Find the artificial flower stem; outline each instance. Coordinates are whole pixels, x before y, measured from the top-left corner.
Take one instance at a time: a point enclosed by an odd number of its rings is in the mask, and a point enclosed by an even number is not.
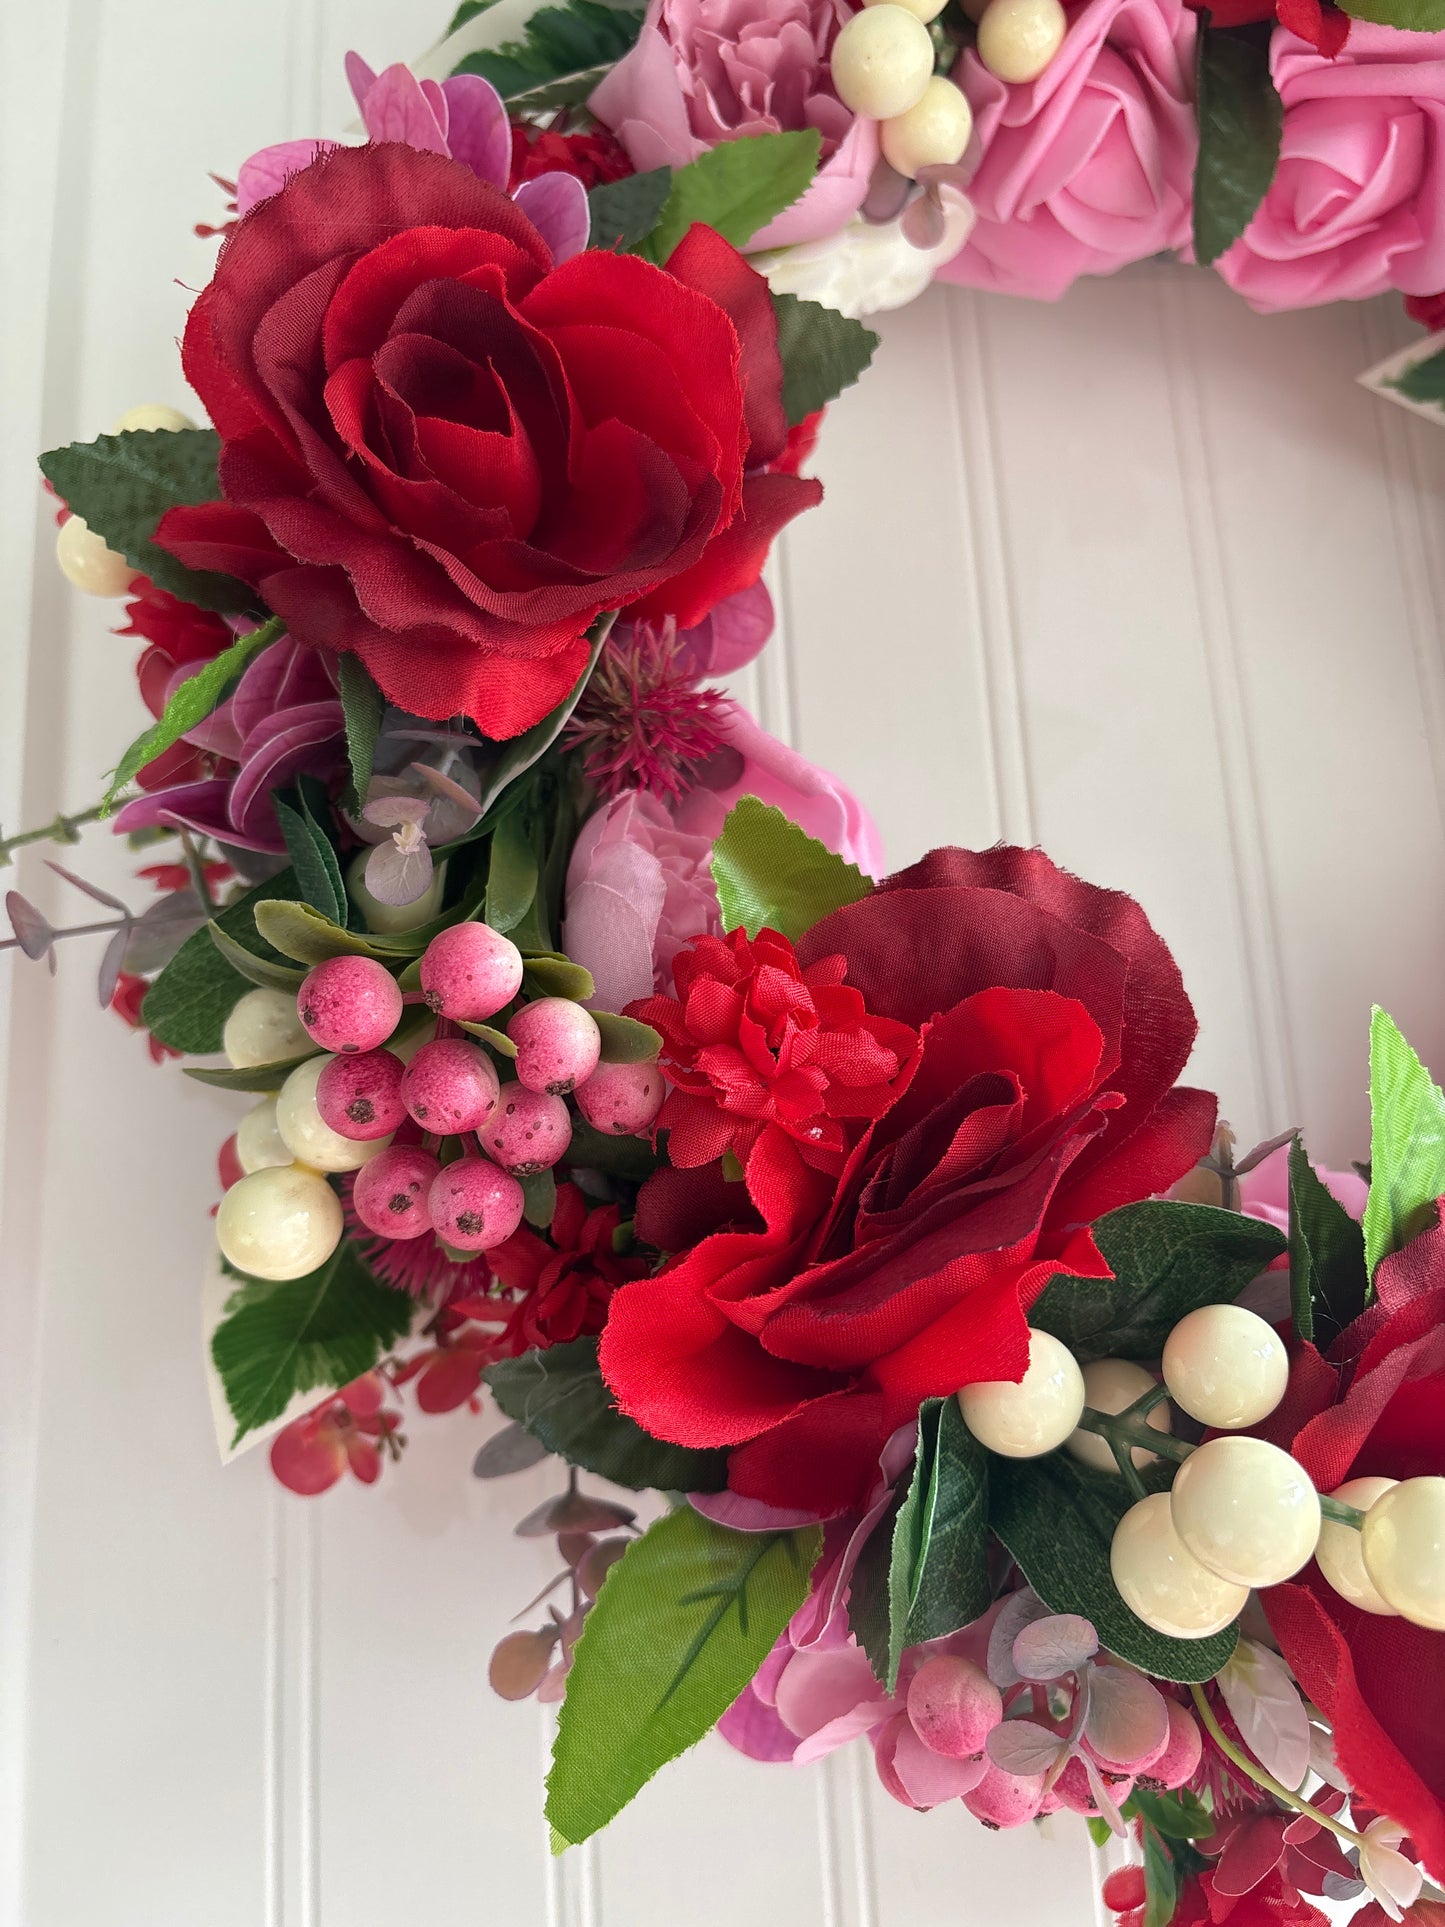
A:
[[[1202,1687],[1196,1683],[1190,1683],[1190,1692],[1200,1718],[1218,1749],[1239,1771],[1286,1806],[1331,1832],[1338,1838],[1357,1848],[1363,1844],[1363,1836],[1291,1791],[1229,1740],[1221,1729]]]
[[[126,917],[109,921],[99,921],[83,925],[51,930],[50,937],[51,943],[67,938],[116,931],[125,927],[132,920]],[[21,947],[19,938],[0,939],[0,951]]]
[[[102,806],[97,804],[71,815],[59,814],[48,824],[0,839],[0,867],[8,866],[12,859],[12,852],[20,847],[42,841],[73,844],[79,842],[78,828],[100,819],[103,813]]]

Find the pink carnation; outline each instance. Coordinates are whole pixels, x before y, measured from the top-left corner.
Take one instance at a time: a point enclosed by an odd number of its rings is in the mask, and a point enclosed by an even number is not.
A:
[[[1080,274],[1103,274],[1188,242],[1197,130],[1192,103],[1196,18],[1179,0],[1087,0],[1073,10],[1062,48],[1038,80],[1016,87],[996,79],[969,48],[953,72],[975,111],[974,172],[966,189],[977,217],[968,243],[939,273],[949,281],[1032,298],[1057,300]]]
[[[761,10],[753,0],[651,0],[639,41],[593,93],[588,104],[594,115],[618,137],[638,171],[686,165],[725,139],[816,127],[822,136],[822,166],[804,196],[751,238],[750,248],[772,248],[824,238],[840,231],[861,207],[878,154],[877,123],[851,114],[833,92],[829,57],[838,29],[854,10],[839,0],[774,0]]]
[[[1271,40],[1271,69],[1285,108],[1280,162],[1265,201],[1244,235],[1218,262],[1219,273],[1257,309],[1267,312],[1370,297],[1392,288],[1421,297],[1445,287],[1445,33],[1408,33],[1356,19],[1343,52],[1329,59],[1283,28]]]

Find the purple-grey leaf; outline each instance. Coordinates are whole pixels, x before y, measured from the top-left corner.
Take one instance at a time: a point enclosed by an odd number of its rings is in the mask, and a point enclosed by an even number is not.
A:
[[[432,878],[433,862],[429,848],[424,841],[405,849],[392,839],[375,847],[368,857],[365,869],[365,887],[377,901],[392,907],[400,907],[416,902],[427,890]]]
[[[407,794],[372,794],[361,812],[367,822],[391,830],[406,825],[421,826],[429,814],[431,806],[427,799]]]
[[[521,184],[513,197],[517,206],[537,228],[552,254],[555,265],[560,265],[585,250],[590,234],[590,214],[586,190],[575,175],[559,172],[540,175]]]
[[[123,901],[87,881],[52,859],[46,858],[47,867],[95,901],[115,910],[129,919],[130,913],[128,907]]]
[[[485,1479],[509,1476],[528,1469],[549,1456],[548,1449],[519,1423],[512,1422],[497,1433],[480,1448],[473,1461],[472,1470],[474,1476]]]
[[[409,766],[426,789],[437,802],[449,803],[466,818],[463,827],[468,827],[480,816],[479,791],[470,791],[458,780],[427,764],[417,761]]]
[[[1037,1682],[1056,1680],[1076,1672],[1100,1649],[1097,1634],[1090,1620],[1074,1614],[1056,1614],[1032,1622],[1020,1631],[1014,1642],[1012,1655],[1014,1667],[1022,1679]]]
[[[207,915],[193,889],[169,892],[155,901],[130,927],[123,967],[136,975],[153,976],[169,962],[189,936],[205,923]]]
[[[6,892],[5,905],[15,938],[24,954],[34,962],[52,952],[54,930],[42,913],[17,891]]]
[[[1024,1627],[1035,1621],[1049,1616],[1049,1610],[1030,1588],[1024,1587],[1007,1597],[999,1611],[990,1634],[986,1665],[988,1674],[993,1683],[1003,1689],[1019,1684],[1021,1679],[1013,1660],[1013,1645]]]
[[[1126,1665],[1099,1665],[1089,1668],[1089,1703],[1084,1730],[1090,1746],[1103,1761],[1124,1771],[1136,1771],[1156,1759],[1168,1739],[1168,1709],[1163,1697],[1148,1678]]]
[[[102,1009],[107,1009],[112,1001],[126,954],[130,930],[124,926],[115,932],[107,944],[98,970],[97,991],[99,1004]]]
[[[1051,1730],[1026,1719],[1008,1719],[989,1732],[986,1747],[990,1760],[1003,1771],[1023,1777],[1046,1774],[1068,1750],[1067,1743]]]

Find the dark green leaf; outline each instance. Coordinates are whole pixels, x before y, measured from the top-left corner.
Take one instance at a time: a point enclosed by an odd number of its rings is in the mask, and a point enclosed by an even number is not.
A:
[[[483,822],[507,789],[523,774],[534,766],[561,733],[572,714],[595,665],[615,618],[615,611],[598,618],[589,632],[590,650],[587,662],[570,694],[541,721],[520,735],[496,746],[496,758],[486,775],[479,805],[482,814],[477,825],[456,842],[466,842],[485,832]]]
[[[190,570],[151,540],[164,513],[174,506],[203,504],[220,498],[218,474],[219,438],[212,428],[132,430],[49,451],[40,457],[40,468],[61,499],[116,551],[163,589],[206,610],[230,613],[257,607],[254,590],[229,576]]]
[[[727,1452],[694,1450],[657,1440],[618,1410],[598,1368],[598,1340],[582,1338],[494,1364],[484,1375],[502,1412],[522,1424],[551,1450],[589,1472],[634,1490],[721,1491],[726,1485]]]
[[[1398,372],[1386,378],[1383,385],[1397,392],[1409,400],[1445,410],[1445,349],[1437,349],[1434,353],[1417,360]]]
[[[796,425],[828,404],[854,382],[869,365],[880,338],[860,323],[823,305],[782,292],[771,296],[778,323],[778,346],[784,369],[783,403],[789,424]]]
[[[650,1025],[617,1013],[592,1011],[602,1037],[601,1061],[609,1063],[650,1062],[657,1058],[662,1046],[662,1036]]]
[[[1342,1330],[1364,1310],[1368,1291],[1363,1230],[1317,1177],[1299,1137],[1291,1142],[1289,1153],[1290,1226],[1289,1241],[1292,1312],[1298,1336],[1326,1350]]]
[[[345,924],[346,897],[335,855],[329,842],[308,815],[294,808],[278,793],[272,800],[304,902],[324,917],[339,925]]]
[[[221,1050],[224,1024],[238,998],[251,987],[247,977],[237,971],[215,943],[211,925],[191,935],[149,989],[142,1008],[143,1021],[159,1040],[187,1054],[210,1054]],[[258,937],[255,920],[256,906],[269,901],[294,900],[298,889],[294,876],[289,870],[254,889],[215,916],[213,927],[238,946],[254,951],[261,963],[282,964],[282,958]]]
[[[727,816],[713,850],[711,869],[718,892],[724,930],[743,929],[750,938],[766,926],[795,941],[827,915],[870,894],[874,884],[857,869],[810,836],[778,809],[749,794],[739,799]]]
[[[528,824],[524,821],[522,812],[513,810],[504,815],[499,822],[491,841],[485,904],[485,921],[498,932],[512,932],[522,921],[533,904],[537,892],[539,867]]]
[[[220,922],[213,919],[207,926],[207,931],[215,947],[231,967],[255,986],[297,990],[307,973],[295,964],[269,960],[259,956],[229,935]]]
[[[1283,1235],[1266,1223],[1215,1207],[1160,1200],[1126,1206],[1103,1217],[1093,1227],[1095,1239],[1116,1277],[1102,1280],[1056,1276],[1030,1310],[1030,1323],[1059,1337],[1084,1364],[1103,1357],[1158,1358],[1169,1331],[1186,1313],[1204,1304],[1230,1302],[1287,1247]]]
[[[476,73],[487,79],[509,103],[522,103],[532,108],[582,103],[606,72],[634,45],[642,24],[643,12],[604,4],[599,0],[568,0],[566,5],[544,7],[530,16],[522,39],[465,55],[453,72]]]
[[[281,634],[281,624],[274,619],[243,636],[182,683],[169,699],[161,717],[129,746],[121,758],[102,800],[105,808],[148,763],[168,749],[213,712],[230,687],[250,661]]]
[[[880,1684],[886,1687],[890,1670],[890,1587],[892,1551],[899,1516],[911,1482],[900,1479],[893,1489],[887,1509],[863,1544],[850,1582],[846,1606],[849,1627]]]
[[[1377,1006],[1372,1015],[1370,1040],[1371,1180],[1363,1222],[1366,1259],[1372,1279],[1378,1263],[1428,1226],[1435,1202],[1445,1191],[1445,1098],[1389,1016]]]
[[[1202,265],[1211,265],[1244,233],[1268,190],[1279,159],[1283,107],[1270,75],[1267,44],[1207,28],[1199,34],[1197,62],[1197,112],[1200,140],[1194,179],[1193,232],[1196,257]]]
[[[1114,1586],[1109,1557],[1114,1529],[1133,1499],[1122,1478],[1088,1471],[1066,1453],[1056,1452],[1037,1459],[1016,1460],[994,1456],[989,1463],[989,1523],[1042,1600],[1055,1613],[1075,1613],[1091,1620],[1107,1650],[1159,1679],[1184,1682],[1211,1679],[1227,1661],[1237,1641],[1234,1626],[1205,1639],[1175,1639],[1152,1630],[1127,1607]]]
[[[518,1180],[524,1193],[524,1215],[527,1223],[541,1231],[549,1228],[554,1217],[557,1199],[557,1185],[553,1169],[520,1176]]]
[[[313,1050],[304,1054],[267,1064],[235,1068],[186,1067],[185,1074],[198,1082],[217,1088],[246,1092],[267,1093],[278,1091],[291,1071],[319,1053]]]
[[[818,168],[822,138],[815,128],[796,132],[768,133],[721,142],[673,174],[669,196],[650,240],[650,251],[663,263],[693,223],[703,223],[740,248],[807,190]]]
[[[487,11],[496,0],[461,0],[448,26],[444,37],[448,37],[472,19]]]
[[[683,1505],[654,1524],[611,1569],[584,1624],[567,1683],[547,1785],[546,1815],[563,1842],[576,1844],[606,1825],[655,1773],[708,1732],[752,1678],[804,1597],[822,1539],[817,1527],[794,1533],[734,1534]]]
[[[670,168],[662,167],[601,184],[591,189],[588,197],[591,220],[590,246],[627,252],[651,233],[657,224],[670,193],[672,174]]]
[[[574,1118],[572,1135],[564,1160],[570,1165],[639,1183],[652,1174],[664,1161],[643,1136],[603,1134],[579,1116]]]
[[[952,1633],[982,1615],[989,1603],[987,1564],[987,1454],[966,1428],[955,1398],[925,1401],[920,1413],[918,1446],[910,1485],[898,1515],[892,1542],[889,1581],[889,1691],[895,1691],[903,1649]]]
[[[348,651],[338,657],[339,691],[344,713],[350,780],[343,806],[358,816],[365,802],[371,779],[375,746],[384,716],[385,699],[359,658]]]

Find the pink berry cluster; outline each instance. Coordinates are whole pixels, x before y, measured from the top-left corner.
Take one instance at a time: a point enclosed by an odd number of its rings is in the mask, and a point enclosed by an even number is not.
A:
[[[410,1141],[390,1144],[358,1168],[351,1198],[356,1216],[374,1234],[401,1241],[431,1233],[458,1252],[489,1251],[516,1233],[525,1209],[521,1178],[550,1169],[566,1154],[574,1134],[569,1094],[589,1123],[608,1134],[647,1131],[661,1106],[665,1084],[657,1064],[601,1064],[602,1033],[592,1013],[569,998],[550,996],[519,1003],[505,1024],[515,1050],[514,1077],[502,1083],[487,1049],[451,1026],[489,1023],[520,997],[524,966],[520,951],[506,936],[477,921],[454,924],[434,938],[419,962],[421,991],[439,1033],[408,1055],[389,1047],[406,1002],[396,980],[380,962],[364,955],[335,956],[312,969],[298,990],[298,1017],[309,1036],[331,1055],[316,1084],[315,1106],[324,1125],[344,1139],[370,1144],[411,1126]]]

